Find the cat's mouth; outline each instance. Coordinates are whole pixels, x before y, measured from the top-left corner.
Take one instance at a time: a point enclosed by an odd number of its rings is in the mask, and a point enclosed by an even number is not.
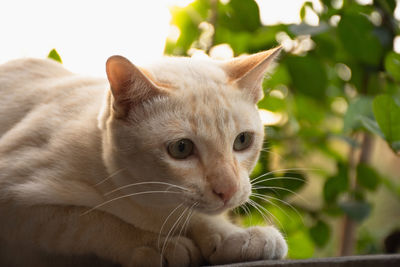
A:
[[[222,203],[222,205],[217,207],[211,207],[208,205],[200,205],[196,207],[196,211],[197,209],[199,212],[211,215],[214,215],[219,214],[229,209],[227,206],[227,204]]]
[[[225,202],[219,201],[218,205],[202,202],[196,204],[195,209],[196,210],[202,213],[213,215],[219,214],[229,210],[231,210],[239,206],[243,205],[246,201],[240,201],[239,203],[235,202]]]

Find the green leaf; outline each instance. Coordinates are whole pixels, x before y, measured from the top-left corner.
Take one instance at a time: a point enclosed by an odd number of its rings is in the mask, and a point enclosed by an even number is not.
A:
[[[315,250],[313,243],[308,234],[304,231],[299,230],[299,231],[287,236],[287,241],[289,249],[288,254],[289,258],[296,259],[311,258],[314,254],[314,248]]]
[[[348,188],[349,184],[348,175],[348,167],[342,163],[338,163],[338,170],[336,175],[329,178],[326,181],[323,188],[323,193],[324,199],[326,203],[334,203],[339,195],[340,193],[345,192]]]
[[[239,55],[247,52],[249,48],[248,46],[250,41],[253,37],[251,33],[244,31],[240,32],[236,32],[232,31],[227,28],[221,26],[216,29],[215,34],[215,44],[226,43],[230,45],[236,55]]]
[[[333,32],[329,31],[330,32],[320,33],[320,32],[312,37],[312,39],[315,43],[316,44],[315,51],[319,57],[326,58],[326,59],[333,60],[336,64],[335,56],[337,48],[337,39]]]
[[[325,117],[325,110],[324,106],[319,103],[317,99],[312,98],[298,94],[295,99],[295,115],[301,124],[307,123],[306,124],[314,127],[323,121]],[[307,130],[303,128],[302,130]],[[315,136],[315,133],[312,135]]]
[[[379,40],[373,33],[374,28],[373,24],[369,21],[367,17],[359,13],[354,12],[352,13],[347,13],[343,14],[340,21],[338,25],[338,31],[339,37],[344,47],[350,55],[354,56],[357,59],[364,63],[372,65],[378,65],[380,61],[382,54],[383,50]]]
[[[397,151],[398,147],[398,143],[400,140],[400,107],[391,96],[387,95],[380,95],[375,98],[373,102],[373,109],[376,120],[387,141],[393,150]]]
[[[392,179],[385,177],[381,177],[382,184],[384,185],[387,190],[388,190],[400,200],[400,185],[396,184]]]
[[[302,21],[304,20],[306,13],[307,6],[308,7],[312,9],[313,9],[313,6],[311,2],[308,1],[304,3],[300,10],[300,17]]]
[[[306,5],[303,5],[300,10],[300,19],[303,21],[305,17],[306,13]]]
[[[60,63],[62,63],[62,60],[60,56],[56,50],[57,49],[52,49],[49,53],[47,57],[56,61]]]
[[[345,202],[339,203],[339,206],[343,211],[345,213],[353,220],[359,222],[361,222],[368,217],[371,211],[371,206],[369,203],[358,201],[349,201]]]
[[[269,49],[272,47],[276,46],[276,35],[277,33],[282,31],[286,31],[287,27],[286,25],[279,25],[275,26],[270,26],[266,27],[266,26],[259,27],[256,31],[251,33],[251,38],[249,38],[248,43],[248,49],[247,53],[253,53]]]
[[[386,55],[384,63],[385,67],[385,68],[390,75],[395,79],[398,81],[400,81],[400,54],[394,53],[396,52],[391,51]]]
[[[325,246],[329,240],[330,236],[330,228],[328,224],[321,220],[318,220],[309,230],[309,232],[310,236],[316,245],[321,248]]]
[[[357,61],[352,61],[346,62],[346,64],[351,70],[351,77],[350,81],[356,88],[359,92],[364,88],[365,84],[365,72],[363,64]],[[348,56],[344,56],[347,58],[348,58]]]
[[[275,112],[284,110],[286,106],[286,103],[284,99],[279,98],[272,96],[266,96],[258,103],[258,107],[264,109],[269,110]]]
[[[301,93],[319,99],[319,100],[324,98],[328,80],[326,72],[324,66],[318,58],[309,55],[304,57],[298,56],[292,56],[287,58],[287,64],[289,72],[292,78],[293,86],[296,89]]]
[[[364,128],[370,132],[379,136],[383,138],[384,138],[384,135],[380,129],[379,126],[375,120],[369,118],[364,116],[360,116],[359,119],[359,120]]]
[[[325,205],[323,207],[322,212],[330,216],[335,217],[343,216],[343,211],[338,207],[337,203],[325,203]]]
[[[264,79],[263,84],[263,88],[267,90],[272,89],[281,84],[286,85],[290,83],[290,75],[287,68],[286,68],[285,64],[279,64],[273,71],[267,79]]]
[[[357,167],[357,183],[361,186],[369,190],[374,191],[376,190],[380,182],[380,177],[378,173],[371,167],[368,165],[364,163],[359,163]]]
[[[172,17],[171,24],[173,24],[179,28],[181,33],[176,43],[167,42],[166,46],[165,51],[168,54],[184,55],[191,46],[199,37],[201,33],[199,28],[199,24],[207,18],[210,8],[209,1],[205,0],[197,0],[185,7],[172,7],[170,10]]]
[[[249,32],[253,32],[257,30],[261,25],[259,10],[257,3],[253,0],[230,0],[227,4],[223,4],[218,1],[218,6],[217,25],[224,28],[228,29],[233,32],[238,32],[242,31]]]
[[[377,72],[378,73],[373,73],[369,74],[366,94],[371,96],[379,94],[385,93],[384,90],[385,92],[386,77]]]
[[[357,239],[356,250],[357,255],[378,254],[380,253],[381,249],[381,240],[374,234],[369,232],[365,226],[363,227],[357,231],[358,235]]]
[[[360,116],[367,117],[373,117],[372,104],[372,99],[369,97],[362,96],[358,98],[351,102],[348,108],[344,117],[343,126],[343,132],[347,133],[348,132],[359,129],[362,125],[360,121]]]

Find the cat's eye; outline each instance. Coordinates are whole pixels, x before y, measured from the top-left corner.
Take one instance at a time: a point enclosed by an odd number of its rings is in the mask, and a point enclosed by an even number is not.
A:
[[[236,138],[233,145],[233,149],[236,151],[241,151],[247,149],[252,144],[253,138],[253,134],[249,132],[241,132]]]
[[[194,145],[192,141],[188,139],[180,139],[180,140],[173,142],[168,145],[168,152],[171,156],[172,157],[176,159],[184,159],[192,155],[193,151]]]

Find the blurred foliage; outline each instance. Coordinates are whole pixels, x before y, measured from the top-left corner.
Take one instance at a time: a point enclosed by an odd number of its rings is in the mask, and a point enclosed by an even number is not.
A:
[[[400,33],[398,21],[394,17],[396,0],[374,0],[369,5],[350,0],[337,1],[321,0],[322,10],[317,10],[312,2],[305,2],[300,11],[301,24],[262,25],[257,3],[253,0],[233,0],[227,1],[197,0],[187,6],[171,8],[172,24],[179,28],[180,34],[177,40],[166,40],[165,54],[190,55],[194,49],[210,52],[215,45],[228,44],[236,56],[246,53],[253,53],[272,48],[281,43],[285,51],[268,79],[264,81],[265,98],[258,103],[260,108],[286,115],[279,124],[266,128],[268,140],[264,147],[265,151],[278,151],[286,165],[298,165],[306,168],[271,171],[273,153],[262,153],[252,177],[254,192],[250,206],[243,207],[240,212],[246,225],[262,222],[262,213],[273,219],[285,234],[289,245],[289,258],[304,258],[313,256],[316,249],[324,247],[334,239],[332,219],[346,216],[355,223],[360,223],[370,216],[373,206],[367,199],[367,194],[374,194],[382,184],[400,199],[400,187],[392,180],[382,176],[371,165],[368,159],[372,153],[370,144],[376,136],[385,140],[394,153],[400,154],[400,55],[393,51],[393,39]],[[321,200],[311,207],[298,205],[301,201],[291,201],[299,197],[297,192],[306,185],[310,173],[323,179]],[[357,253],[374,253],[381,252],[374,237],[366,229],[359,231],[355,248]],[[320,166],[310,166],[306,159],[316,153],[334,163],[336,170],[331,172]],[[307,16],[313,12],[319,19],[317,26],[307,24]]]

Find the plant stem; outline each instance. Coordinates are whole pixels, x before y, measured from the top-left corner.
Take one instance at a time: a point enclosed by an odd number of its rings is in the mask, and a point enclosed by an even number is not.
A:
[[[352,220],[346,215],[345,215],[342,222],[342,233],[339,254],[341,256],[346,256],[354,254],[354,250],[356,242],[356,234],[357,226],[356,222]],[[362,142],[360,155],[358,160],[358,164],[363,163],[368,163],[370,160],[371,150],[372,152],[373,139],[368,133],[364,132],[362,135],[363,140]],[[350,189],[352,193],[358,188],[357,181],[357,175],[356,171],[357,165],[355,158],[356,158],[355,148],[351,147],[349,154],[349,167]],[[350,200],[354,199],[351,193],[349,196]]]

